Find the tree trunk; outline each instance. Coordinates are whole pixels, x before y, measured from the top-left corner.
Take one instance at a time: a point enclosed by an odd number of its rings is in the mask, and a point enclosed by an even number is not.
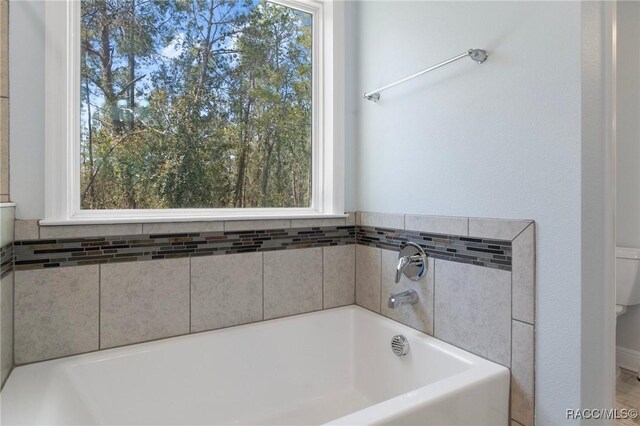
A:
[[[203,91],[208,69],[212,48],[212,44],[213,28],[215,24],[215,19],[214,14],[215,10],[214,1],[210,0],[209,15],[207,21],[207,30],[204,45],[204,50],[202,56],[202,61],[200,73],[196,90],[196,99],[199,99]]]
[[[268,193],[268,187],[270,175],[271,165],[271,160],[274,146],[275,142],[268,142],[270,136],[267,136],[267,141],[265,141],[266,150],[264,158],[262,174],[261,175],[261,207],[271,207],[267,205],[269,200]]]
[[[134,113],[135,103],[135,61],[135,10],[136,4],[135,0],[131,0],[131,14],[129,34],[129,50],[128,54],[129,78],[129,84],[130,84],[128,96],[128,103],[130,118],[129,125],[129,129],[133,130],[135,123],[135,117]]]
[[[98,9],[102,19],[101,36],[101,60],[102,70],[101,85],[105,98],[105,106],[109,113],[113,126],[113,130],[114,134],[120,134],[122,130],[122,123],[120,119],[114,87],[113,78],[113,69],[112,50],[110,42],[111,40],[111,17],[108,16],[107,7],[107,2],[103,0],[99,2]]]

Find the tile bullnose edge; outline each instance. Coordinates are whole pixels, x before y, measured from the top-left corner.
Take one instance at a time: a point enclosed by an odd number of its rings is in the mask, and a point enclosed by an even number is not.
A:
[[[512,241],[530,225],[535,222],[529,219],[505,219],[483,218],[473,218],[469,218],[469,226],[468,235],[472,237]]]
[[[405,229],[405,215],[400,213],[388,213],[372,212],[360,211],[359,214],[359,221],[356,222],[357,225],[363,226],[396,229]]]
[[[514,319],[523,322],[533,325],[535,324],[536,306],[536,227],[533,221],[512,241],[512,293],[513,291],[512,314]]]
[[[463,236],[469,236],[469,218],[465,217],[451,216],[437,216],[413,214],[405,214],[405,228],[406,230],[430,233]]]

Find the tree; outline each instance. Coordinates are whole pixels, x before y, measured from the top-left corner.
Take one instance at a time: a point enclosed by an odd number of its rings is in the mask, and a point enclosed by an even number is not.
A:
[[[311,116],[312,112],[311,19],[307,13],[267,2],[224,0],[82,0],[82,105],[83,109],[82,146],[82,208],[302,207],[309,206],[311,197]]]

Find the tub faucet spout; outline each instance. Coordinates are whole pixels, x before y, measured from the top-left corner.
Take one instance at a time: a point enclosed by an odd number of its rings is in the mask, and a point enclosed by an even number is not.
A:
[[[388,306],[390,309],[394,309],[403,304],[410,304],[412,305],[417,303],[419,298],[417,293],[414,289],[410,289],[399,293],[389,295]]]

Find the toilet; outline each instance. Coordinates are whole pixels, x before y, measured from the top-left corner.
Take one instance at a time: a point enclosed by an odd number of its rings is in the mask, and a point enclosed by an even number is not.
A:
[[[624,314],[629,306],[640,304],[640,248],[628,248],[618,247],[616,250],[616,318]],[[617,376],[621,370],[617,367]]]

